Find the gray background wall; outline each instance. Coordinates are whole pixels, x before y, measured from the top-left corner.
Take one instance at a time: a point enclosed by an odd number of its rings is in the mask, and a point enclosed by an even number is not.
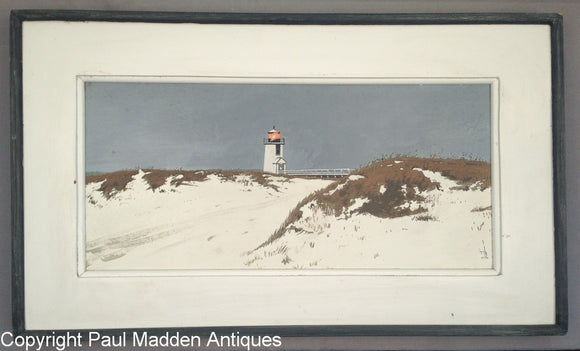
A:
[[[368,0],[188,0],[0,0],[0,332],[11,330],[10,203],[9,108],[9,10],[14,9],[36,8],[41,9],[71,9],[222,12],[296,12],[329,13],[474,12],[556,12],[564,15],[564,32],[566,108],[566,142],[568,221],[568,251],[570,332],[565,336],[541,337],[349,337],[283,338],[283,349],[337,349],[341,350],[412,349],[488,349],[535,349],[539,350],[554,349],[580,349],[580,263],[580,215],[580,155],[580,99],[577,98],[580,92],[580,1],[574,0],[438,0]]]

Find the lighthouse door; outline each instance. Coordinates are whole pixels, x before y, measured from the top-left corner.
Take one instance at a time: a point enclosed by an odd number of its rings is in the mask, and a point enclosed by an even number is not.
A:
[[[285,164],[283,163],[278,163],[277,166],[277,172],[275,173],[280,174],[284,174],[285,172]]]

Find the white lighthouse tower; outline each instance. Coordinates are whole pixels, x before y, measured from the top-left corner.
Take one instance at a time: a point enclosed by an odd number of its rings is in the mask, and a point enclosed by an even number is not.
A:
[[[264,166],[263,171],[272,173],[277,174],[284,174],[286,170],[286,162],[283,157],[283,151],[285,140],[282,136],[279,130],[276,130],[274,126],[273,129],[268,132],[268,136],[264,140],[265,149],[264,158]]]

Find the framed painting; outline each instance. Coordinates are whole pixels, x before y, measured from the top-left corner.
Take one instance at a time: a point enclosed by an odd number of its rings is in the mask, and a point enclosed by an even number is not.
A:
[[[286,335],[535,335],[564,333],[567,328],[563,160],[562,21],[558,14],[415,14],[349,15],[165,13],[22,10],[12,12],[12,137],[14,329],[19,333],[41,333],[52,330],[99,331],[113,335],[126,331],[150,333],[230,331]]]

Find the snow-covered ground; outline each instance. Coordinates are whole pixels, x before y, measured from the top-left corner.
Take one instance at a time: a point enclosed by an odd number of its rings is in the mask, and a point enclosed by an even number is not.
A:
[[[139,171],[125,189],[108,199],[98,190],[102,182],[87,184],[86,222],[87,270],[147,270],[170,269],[220,269],[247,268],[244,264],[247,260],[246,252],[255,248],[273,233],[299,201],[311,193],[330,184],[330,180],[289,178],[269,176],[272,184],[278,186],[278,191],[253,181],[250,175],[241,174],[229,180],[211,173],[205,181],[185,183],[177,187],[171,184],[172,177],[168,178],[164,185],[152,191],[143,177],[146,173]]]
[[[379,218],[366,213],[355,212],[369,199],[358,198],[339,216],[327,213],[313,200],[301,207],[302,215],[278,240],[253,252],[247,266],[256,268],[343,269],[367,269],[371,268],[394,269],[476,269],[492,267],[491,195],[490,188],[481,191],[476,183],[467,191],[457,189],[458,183],[432,171],[417,169],[432,181],[440,184],[439,189],[418,193],[426,199],[420,202],[406,202],[403,206],[415,210],[420,207],[426,208],[428,212],[395,218]],[[381,184],[377,186],[377,193],[385,193],[385,186]],[[331,194],[338,189],[333,189],[326,194]],[[407,191],[404,184],[401,191]]]
[[[139,171],[125,189],[107,199],[100,190],[101,182],[87,184],[86,231],[87,270],[267,269],[479,269],[492,267],[491,189],[480,190],[478,183],[473,184],[470,190],[461,190],[458,183],[435,172],[414,168],[439,185],[437,189],[421,192],[416,188],[412,189],[420,196],[418,201],[407,201],[400,207],[415,210],[425,208],[426,212],[395,218],[382,218],[358,211],[369,199],[365,197],[356,198],[338,216],[321,208],[315,199],[300,207],[302,215],[277,239],[267,245],[262,245],[280,226],[298,203],[312,193],[333,184],[332,180],[289,178],[266,175],[277,190],[254,180],[251,175],[240,174],[228,179],[211,172],[204,181],[185,182],[179,186],[172,185],[175,175],[166,179],[165,184],[153,191],[144,178],[145,172]],[[330,186],[323,194],[330,195],[365,176],[352,174],[345,183]],[[385,184],[377,184],[377,194],[384,194],[387,189]],[[404,184],[400,189],[404,193],[411,190]]]

